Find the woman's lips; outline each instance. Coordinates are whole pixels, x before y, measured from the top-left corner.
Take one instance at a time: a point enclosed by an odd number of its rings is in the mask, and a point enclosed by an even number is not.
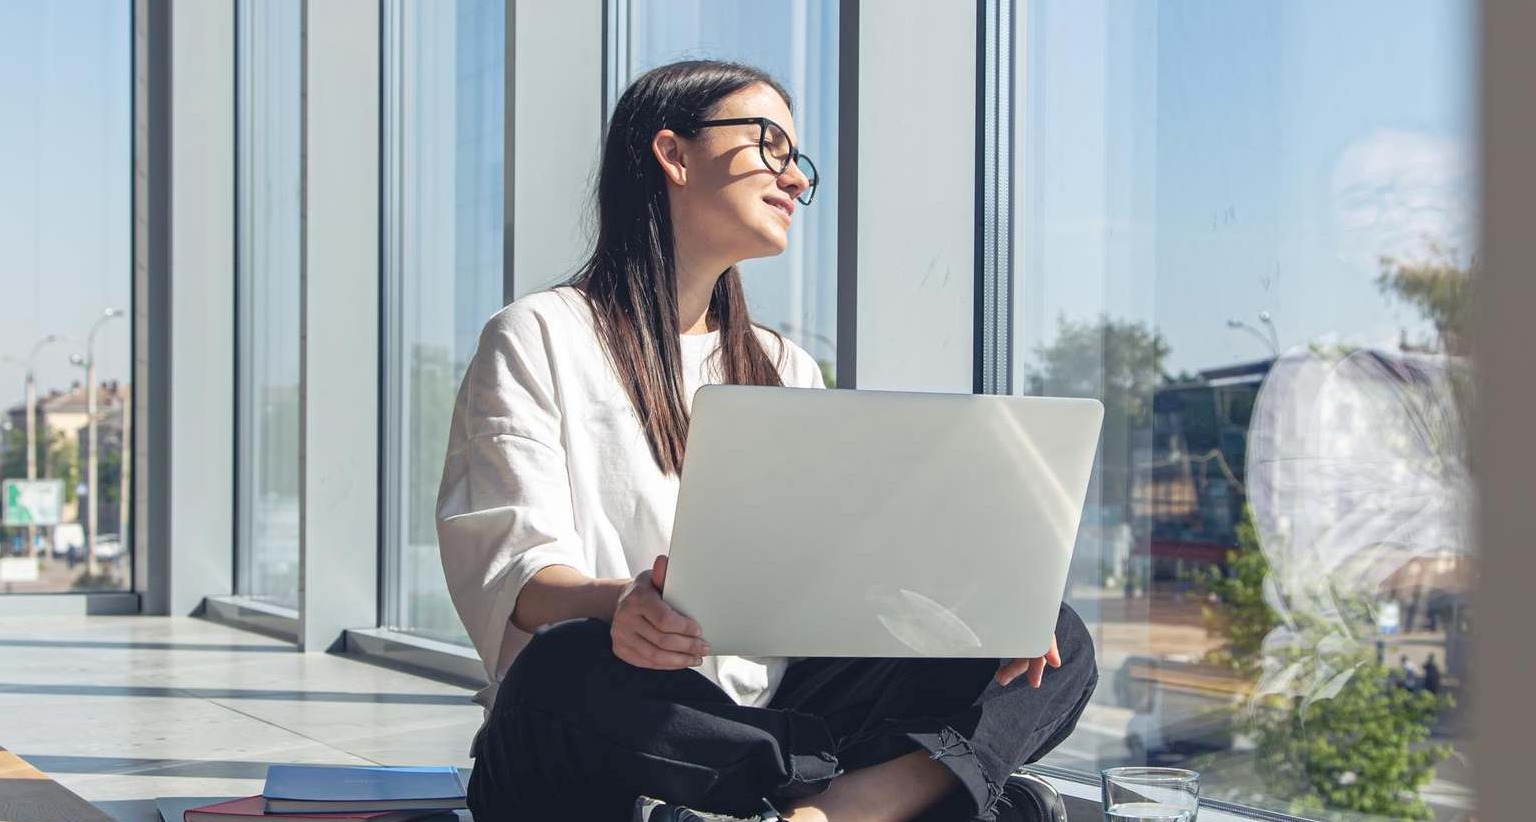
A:
[[[781,203],[769,200],[764,201],[769,204],[773,209],[784,217],[787,223],[789,222],[792,216],[792,211]]]

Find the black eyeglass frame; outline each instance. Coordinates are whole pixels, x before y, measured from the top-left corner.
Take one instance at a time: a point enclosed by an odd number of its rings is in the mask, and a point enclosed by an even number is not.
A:
[[[708,127],[742,125],[759,125],[758,145],[760,157],[766,168],[777,176],[782,175],[792,163],[798,167],[801,160],[808,164],[811,172],[807,177],[809,184],[805,192],[794,198],[807,207],[814,198],[819,182],[819,171],[812,160],[798,149],[790,139],[786,130],[770,118],[764,117],[745,117],[699,121],[686,130],[690,133]],[[782,167],[776,169],[766,152],[766,142],[767,130],[769,125],[778,130],[790,146],[789,155]]]

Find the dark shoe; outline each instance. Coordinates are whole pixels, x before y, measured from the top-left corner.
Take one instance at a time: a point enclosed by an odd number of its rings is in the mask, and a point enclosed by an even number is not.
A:
[[[1030,773],[1016,773],[1009,777],[996,806],[996,817],[999,822],[1068,822],[1065,806],[1060,795],[1050,783],[1041,777]]]
[[[651,797],[639,796],[636,801],[632,817],[633,822],[779,822],[783,819],[769,803],[764,802],[764,811],[748,817],[740,817],[694,810],[685,806],[669,803]]]

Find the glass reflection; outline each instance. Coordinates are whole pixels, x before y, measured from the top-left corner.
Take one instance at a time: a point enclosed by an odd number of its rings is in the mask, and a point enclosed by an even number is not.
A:
[[[386,291],[385,348],[385,506],[386,627],[465,645],[469,641],[449,598],[437,546],[434,507],[454,395],[485,320],[502,305],[503,155],[506,4],[500,0],[456,0],[447,3],[394,0],[385,4],[384,255]]]
[[[1068,598],[1096,631],[1104,680],[1077,732],[1047,762],[1083,772],[1124,763],[1198,768],[1205,795],[1315,818],[1455,820],[1473,813],[1467,717],[1471,616],[1467,595],[1477,568],[1465,423],[1474,397],[1467,341],[1471,290],[1477,281],[1471,6],[1467,4],[1113,2],[1033,2],[1020,28],[1019,166],[1016,384],[1028,393],[1099,397],[1107,406],[1104,441],[1074,559]],[[1375,36],[1387,20],[1396,36]]]
[[[242,0],[237,7],[236,102],[236,185],[237,421],[236,593],[286,608],[298,608],[299,512],[299,400],[300,360],[299,349],[301,180],[301,4],[296,0]]]

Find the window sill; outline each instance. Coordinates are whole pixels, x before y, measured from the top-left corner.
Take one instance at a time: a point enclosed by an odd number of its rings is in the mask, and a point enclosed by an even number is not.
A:
[[[1102,822],[1102,793],[1099,781],[1083,779],[1081,774],[1050,766],[1032,765],[1026,769],[1047,779],[1064,798],[1070,822]],[[1242,806],[1218,800],[1202,799],[1199,810],[1199,822],[1310,822],[1307,819],[1267,810]]]
[[[25,616],[129,615],[140,613],[140,595],[130,591],[63,591],[55,592],[0,593],[0,616]]]
[[[469,648],[383,628],[350,629],[345,632],[344,652],[361,656],[366,660],[451,684],[478,689],[487,685],[483,666],[477,654]]]
[[[205,597],[202,616],[213,621],[287,641],[297,643],[299,632],[299,613],[295,610],[242,596]]]

